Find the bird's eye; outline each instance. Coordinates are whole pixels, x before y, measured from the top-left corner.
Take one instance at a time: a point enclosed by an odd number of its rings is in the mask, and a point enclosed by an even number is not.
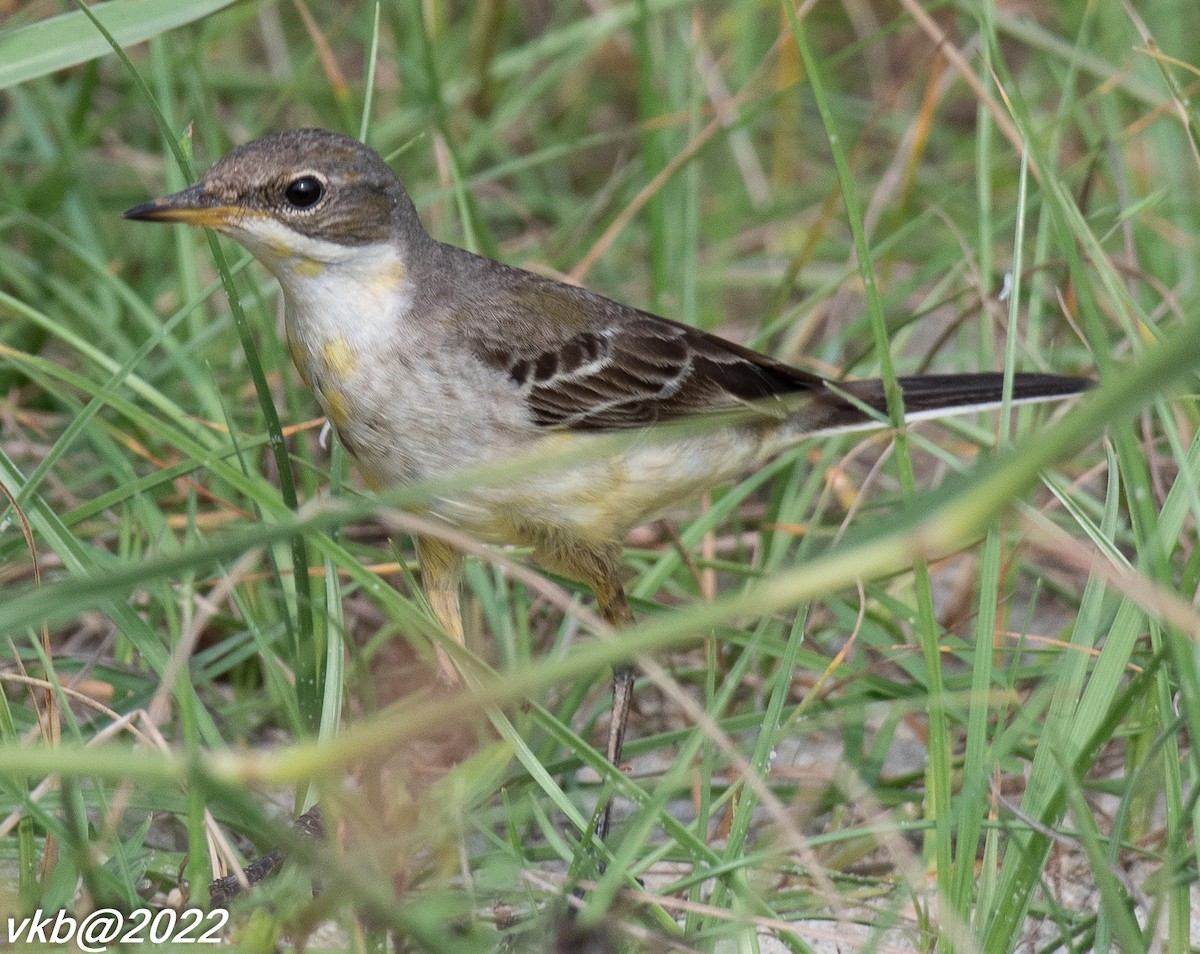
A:
[[[288,184],[284,191],[284,196],[289,205],[297,209],[307,209],[315,205],[323,196],[325,189],[324,185],[320,179],[312,175],[305,175],[295,179]]]

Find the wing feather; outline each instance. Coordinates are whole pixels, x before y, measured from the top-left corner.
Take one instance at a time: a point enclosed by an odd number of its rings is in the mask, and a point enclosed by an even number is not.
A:
[[[769,421],[804,413],[803,430],[819,431],[855,426],[875,420],[857,401],[881,413],[887,410],[880,381],[843,381],[830,388],[825,379],[694,328],[616,302],[590,292],[487,261],[487,282],[474,289],[474,315],[450,314],[450,322],[461,331],[462,341],[486,367],[506,375],[525,402],[530,419],[541,427],[584,430],[621,430],[703,414],[743,410]],[[901,377],[900,382],[908,412],[926,413],[999,402],[1003,377],[990,374]],[[1085,390],[1090,381],[1047,375],[1022,375],[1015,377],[1013,399],[1025,401],[1065,396]],[[476,321],[479,309],[486,309],[493,321]],[[466,263],[484,262],[468,255]]]
[[[502,313],[521,312],[525,323],[542,317],[528,314],[528,309],[550,295],[554,308],[561,311],[561,297],[590,298],[597,307],[583,311],[602,319],[592,327],[561,327],[558,335],[542,334],[538,347],[531,349],[515,335],[506,342],[495,337],[475,343],[475,353],[489,365],[508,374],[525,399],[533,420],[543,427],[594,430],[612,430],[638,427],[708,412],[722,411],[821,387],[820,379],[707,333],[576,290],[556,285],[532,296],[528,290],[503,302]]]

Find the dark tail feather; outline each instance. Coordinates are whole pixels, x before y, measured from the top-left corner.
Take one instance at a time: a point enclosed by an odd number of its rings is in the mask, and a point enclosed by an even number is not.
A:
[[[898,379],[903,393],[906,413],[984,403],[998,403],[1002,400],[1003,375],[999,373],[937,375],[902,377]],[[1091,380],[1048,374],[1016,374],[1013,378],[1013,401],[1054,400],[1080,393],[1092,385]],[[881,382],[870,382],[876,386],[879,403],[871,405],[886,411]]]
[[[1002,399],[1003,373],[979,373],[970,374],[928,375],[900,377],[898,381],[902,389],[906,416],[909,420],[944,416],[999,405]],[[887,408],[882,382],[878,380],[833,382],[834,389],[822,403],[825,416],[817,431],[833,431],[871,425],[874,420],[857,403],[836,392],[842,391],[886,418]],[[1089,379],[1046,374],[1016,374],[1013,379],[1012,401],[1022,403],[1058,400],[1081,393],[1095,384]]]

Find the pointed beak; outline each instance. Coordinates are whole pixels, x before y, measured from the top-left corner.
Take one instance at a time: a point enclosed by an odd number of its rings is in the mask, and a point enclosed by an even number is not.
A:
[[[141,221],[182,223],[205,226],[220,230],[227,227],[245,214],[245,210],[238,207],[222,204],[211,194],[204,189],[201,183],[177,193],[140,204],[124,212],[122,218]]]

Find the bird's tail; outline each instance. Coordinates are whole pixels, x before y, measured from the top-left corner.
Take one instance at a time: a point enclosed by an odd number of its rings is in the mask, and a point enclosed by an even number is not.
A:
[[[897,378],[903,394],[906,423],[998,408],[1002,405],[1003,373],[976,373],[971,374],[925,375]],[[828,391],[819,398],[817,412],[811,420],[813,427],[806,430],[806,436],[817,436],[886,427],[887,405],[882,381],[878,380],[830,382]],[[1031,373],[1013,375],[1011,404],[1016,405],[1056,401],[1081,393],[1094,385],[1091,379]]]

